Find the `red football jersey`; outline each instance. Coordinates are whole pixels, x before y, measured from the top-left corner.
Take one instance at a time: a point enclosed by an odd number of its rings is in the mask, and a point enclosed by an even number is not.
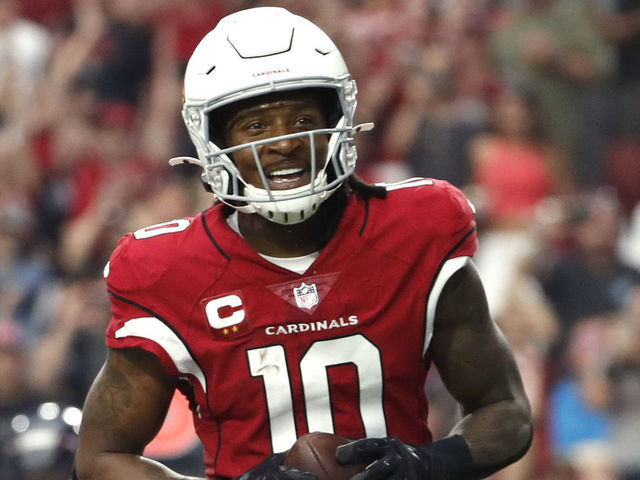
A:
[[[208,476],[235,477],[263,460],[267,455],[288,449],[300,435],[310,431],[331,432],[353,438],[368,436],[394,436],[415,445],[432,440],[427,421],[428,406],[424,388],[430,363],[428,351],[437,299],[447,279],[474,254],[477,246],[473,209],[462,193],[444,181],[416,179],[387,186],[387,199],[365,199],[352,194],[336,233],[307,271],[302,276],[266,261],[229,227],[221,207],[216,205],[196,217],[149,227],[125,236],[115,250],[105,272],[112,303],[112,319],[107,331],[107,345],[112,348],[141,347],[158,356],[169,373],[189,381],[183,392],[192,399],[194,424],[204,445]]]

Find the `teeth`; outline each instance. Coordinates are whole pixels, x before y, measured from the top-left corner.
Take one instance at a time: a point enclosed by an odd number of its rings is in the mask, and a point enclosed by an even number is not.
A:
[[[283,176],[302,173],[305,170],[301,168],[289,168],[285,169],[277,170],[269,174],[270,177],[279,176]]]

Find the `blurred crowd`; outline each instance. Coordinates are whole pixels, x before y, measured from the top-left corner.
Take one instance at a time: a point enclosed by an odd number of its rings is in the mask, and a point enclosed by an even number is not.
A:
[[[334,38],[359,86],[358,121],[375,121],[375,131],[359,137],[359,174],[370,182],[391,181],[412,176],[442,177],[463,189],[477,207],[480,241],[477,265],[485,284],[492,314],[513,346],[534,411],[537,434],[526,458],[494,477],[501,479],[640,479],[640,0],[119,0],[0,0],[0,479],[67,479],[80,406],[105,354],[103,335],[110,314],[101,272],[112,249],[123,233],[199,212],[213,201],[200,185],[198,168],[186,165],[170,169],[166,161],[174,155],[194,155],[180,116],[182,77],[187,59],[200,38],[224,15],[243,8],[262,5],[283,6],[316,22]],[[198,445],[182,426],[188,415],[177,396],[162,437],[148,451],[186,473],[199,474]],[[427,386],[432,403],[431,423],[436,435],[444,435],[459,416],[436,374]]]

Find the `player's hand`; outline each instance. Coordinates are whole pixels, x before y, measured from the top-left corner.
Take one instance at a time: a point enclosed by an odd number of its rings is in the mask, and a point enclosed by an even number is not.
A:
[[[317,477],[310,473],[301,471],[293,468],[282,466],[286,453],[283,452],[270,455],[262,462],[235,479],[236,480],[317,480]]]
[[[368,438],[360,439],[338,447],[336,457],[339,463],[346,464],[363,463],[368,465],[366,469],[354,476],[351,480],[379,480],[383,479],[402,480],[411,480],[426,479],[433,480],[431,474],[431,463],[429,455],[418,447],[407,444],[396,438],[388,437],[384,438]]]

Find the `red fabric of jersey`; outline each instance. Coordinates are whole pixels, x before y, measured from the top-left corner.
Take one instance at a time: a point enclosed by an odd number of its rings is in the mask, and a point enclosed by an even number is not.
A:
[[[112,301],[112,319],[107,331],[107,345],[112,348],[139,346],[158,356],[170,374],[189,379],[195,388],[194,424],[206,450],[207,476],[236,477],[275,451],[284,451],[301,435],[309,431],[327,431],[354,438],[364,436],[396,436],[409,443],[420,444],[431,440],[427,421],[428,407],[424,387],[430,364],[428,350],[425,355],[426,307],[432,287],[444,263],[451,258],[474,255],[477,245],[473,210],[462,193],[446,182],[423,180],[389,187],[387,199],[365,199],[352,194],[337,231],[309,269],[302,276],[267,262],[229,227],[219,205],[198,216],[126,235],[113,253],[106,278]]]

